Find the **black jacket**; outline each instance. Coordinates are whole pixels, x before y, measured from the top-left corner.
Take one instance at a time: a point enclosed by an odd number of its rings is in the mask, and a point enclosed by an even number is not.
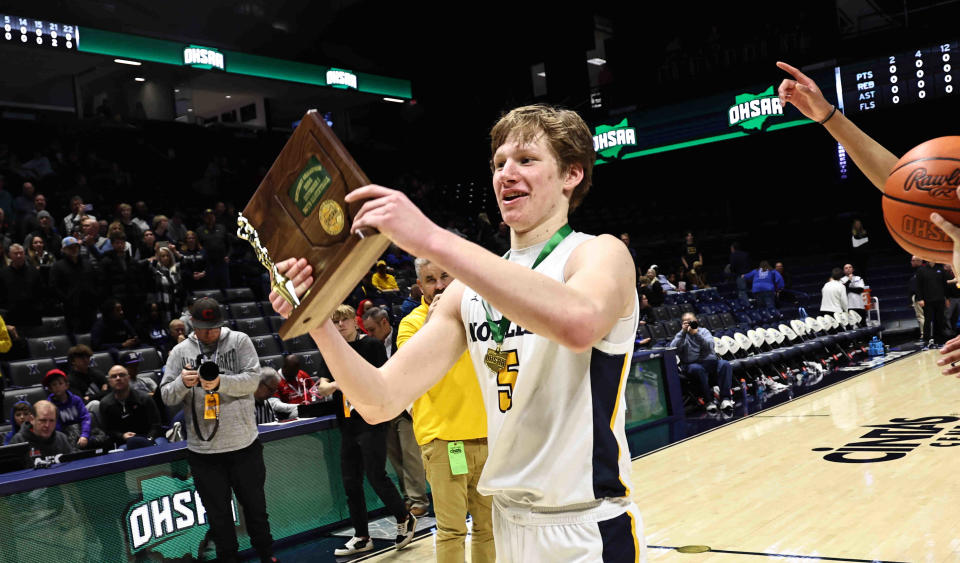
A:
[[[367,336],[348,343],[352,348],[371,365],[379,367],[386,363],[386,354],[383,342],[371,336]],[[355,432],[360,432],[370,426],[356,411],[352,411],[348,421],[344,411],[344,399],[342,391],[338,390],[333,395],[334,403],[337,407],[337,419],[343,429],[351,429]],[[324,362],[317,373],[318,377],[324,377],[334,382],[335,379]]]
[[[162,434],[159,411],[153,399],[149,396],[132,388],[125,401],[119,401],[112,391],[100,401],[100,417],[104,431],[119,444],[124,443],[123,433],[132,432],[140,436],[155,438]]]
[[[925,264],[917,269],[917,290],[916,299],[927,301],[941,301],[945,300],[945,293],[946,279],[943,274],[942,270],[934,268]]]
[[[20,270],[9,266],[0,269],[0,306],[9,312],[4,318],[7,323],[15,326],[26,325],[33,326],[41,324],[41,315],[44,290],[39,272],[29,264],[25,264]]]

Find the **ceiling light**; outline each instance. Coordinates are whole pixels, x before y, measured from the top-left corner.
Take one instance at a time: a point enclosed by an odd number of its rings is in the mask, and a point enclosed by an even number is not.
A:
[[[388,97],[384,97],[383,100],[385,101],[397,103],[404,103],[404,100],[395,98]]]
[[[230,99],[231,97],[231,95],[225,95],[226,100],[227,99]]]
[[[544,72],[540,72],[536,74],[538,75],[537,76],[546,78],[546,73]]]
[[[187,110],[188,112],[192,112],[194,111],[193,108],[188,108]]]
[[[176,93],[178,93],[181,91],[178,89],[174,89],[175,94]]]
[[[135,79],[134,80],[138,82],[145,82],[146,79],[142,77],[135,77]]]
[[[606,60],[598,57],[597,57],[586,60],[588,64],[591,64],[597,66],[602,66],[602,65],[606,64]]]
[[[114,59],[115,64],[116,63],[135,66],[141,66],[142,64],[141,62],[132,60],[122,59],[116,58],[118,59]]]

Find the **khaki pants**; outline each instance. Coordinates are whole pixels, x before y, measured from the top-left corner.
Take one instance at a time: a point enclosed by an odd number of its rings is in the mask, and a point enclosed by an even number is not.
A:
[[[438,563],[463,563],[465,559],[466,516],[469,511],[473,518],[471,546],[471,563],[495,562],[496,558],[492,520],[492,497],[480,495],[476,487],[487,457],[487,439],[463,440],[468,469],[468,473],[463,475],[452,475],[449,461],[447,441],[436,439],[421,447],[423,462],[432,491],[438,531],[436,538],[436,553]]]
[[[401,493],[405,501],[409,501],[411,507],[417,507],[429,509],[429,500],[426,493],[426,478],[420,455],[420,451],[413,431],[412,422],[404,413],[388,423],[386,445],[388,458],[398,477]]]
[[[911,300],[920,329],[921,337],[923,336],[923,331],[925,318],[924,315],[923,307],[919,306],[917,302],[916,297],[912,295]]]

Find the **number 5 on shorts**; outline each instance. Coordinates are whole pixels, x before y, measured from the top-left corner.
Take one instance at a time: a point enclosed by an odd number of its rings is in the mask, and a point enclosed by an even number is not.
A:
[[[512,408],[512,396],[515,383],[517,379],[519,362],[516,349],[505,351],[507,359],[505,368],[498,373],[497,377],[499,404],[500,411],[504,413],[508,411]]]

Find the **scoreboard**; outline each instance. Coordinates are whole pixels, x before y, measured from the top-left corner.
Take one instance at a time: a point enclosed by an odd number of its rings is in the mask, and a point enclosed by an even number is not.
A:
[[[838,107],[847,114],[861,113],[940,98],[958,96],[954,67],[960,57],[960,44],[956,41],[950,41],[909,51],[896,52],[876,59],[835,67]]]
[[[2,43],[30,46],[35,46],[69,50],[75,50],[79,43],[79,30],[78,26],[33,18],[26,18],[12,15],[0,14],[0,24],[3,28]]]

